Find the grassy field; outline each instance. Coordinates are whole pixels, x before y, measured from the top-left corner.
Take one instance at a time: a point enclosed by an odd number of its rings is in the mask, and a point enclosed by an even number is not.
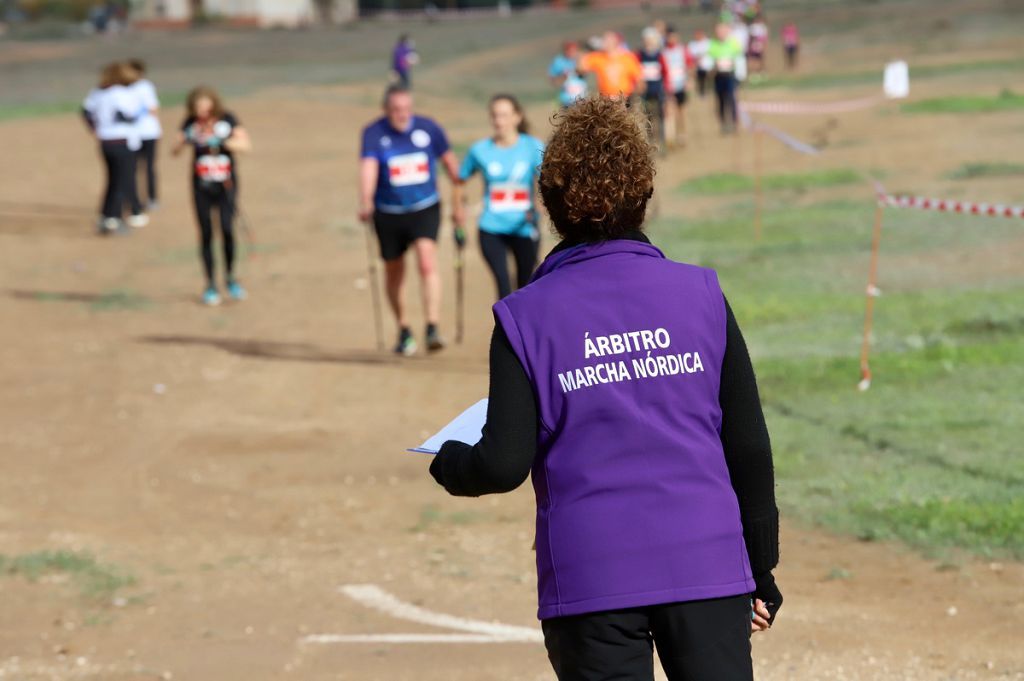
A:
[[[796,208],[777,208],[765,215],[763,242],[753,245],[748,214],[739,210],[733,219],[656,224],[655,234],[671,255],[717,268],[753,351],[774,444],[781,503],[788,512],[867,539],[898,538],[930,551],[962,546],[982,554],[1024,557],[1024,464],[1018,443],[1024,439],[1024,407],[1018,397],[1024,374],[1024,312],[1024,277],[991,278],[982,285],[970,284],[969,273],[926,264],[932,252],[980,249],[1020,232],[1016,223],[923,213],[889,212],[884,243],[872,365],[876,380],[868,393],[857,392],[859,347],[873,206],[868,202],[835,201]],[[889,261],[909,256],[922,263],[899,272]]]

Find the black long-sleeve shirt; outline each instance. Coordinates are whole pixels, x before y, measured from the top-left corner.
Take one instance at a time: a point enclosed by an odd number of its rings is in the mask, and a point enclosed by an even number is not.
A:
[[[452,441],[446,442],[430,466],[431,475],[450,493],[457,496],[474,496],[512,491],[527,479],[537,453],[538,422],[536,401],[532,386],[508,339],[500,325],[495,325],[490,346],[490,383],[487,419],[480,441],[475,445]],[[778,513],[775,500],[771,445],[761,406],[753,368],[741,331],[726,300],[726,346],[722,365],[719,400],[723,415],[721,437],[731,481],[739,502],[745,541],[753,573],[758,575],[770,572],[778,562]]]

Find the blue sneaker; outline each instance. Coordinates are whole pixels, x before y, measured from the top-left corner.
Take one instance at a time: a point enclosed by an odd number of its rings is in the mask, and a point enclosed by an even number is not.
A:
[[[236,280],[230,280],[227,285],[228,294],[230,298],[236,301],[240,301],[247,298],[247,292]]]
[[[216,288],[211,286],[204,291],[202,298],[203,303],[208,306],[218,306],[221,302],[221,298]]]

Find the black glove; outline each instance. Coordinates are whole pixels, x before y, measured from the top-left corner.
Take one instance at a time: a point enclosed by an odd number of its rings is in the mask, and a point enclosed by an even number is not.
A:
[[[440,452],[434,456],[429,467],[429,471],[431,475],[438,484],[444,487],[443,464],[443,458]]]
[[[783,597],[777,586],[771,571],[754,576],[756,588],[753,594],[754,598],[763,601],[769,613],[769,625],[773,625],[776,614],[783,603]]]

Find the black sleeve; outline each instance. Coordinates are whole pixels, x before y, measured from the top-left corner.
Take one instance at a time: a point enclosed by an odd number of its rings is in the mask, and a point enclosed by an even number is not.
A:
[[[752,364],[741,332],[731,309],[726,300],[726,346],[721,373],[720,402],[723,416],[721,437],[732,484],[739,502],[745,542],[754,576],[771,571],[777,564],[779,556],[778,540],[779,524],[774,488],[774,476],[771,445],[761,405]]]
[[[95,120],[91,112],[83,106],[80,110],[80,113],[88,128],[95,132],[96,126]]]
[[[490,382],[487,418],[481,440],[473,446],[455,441],[446,442],[431,463],[430,474],[451,494],[457,496],[478,496],[486,494],[508,492],[518,487],[527,479],[536,455],[538,426],[536,402],[531,384],[508,339],[500,325],[496,325],[492,335],[490,347]]]

